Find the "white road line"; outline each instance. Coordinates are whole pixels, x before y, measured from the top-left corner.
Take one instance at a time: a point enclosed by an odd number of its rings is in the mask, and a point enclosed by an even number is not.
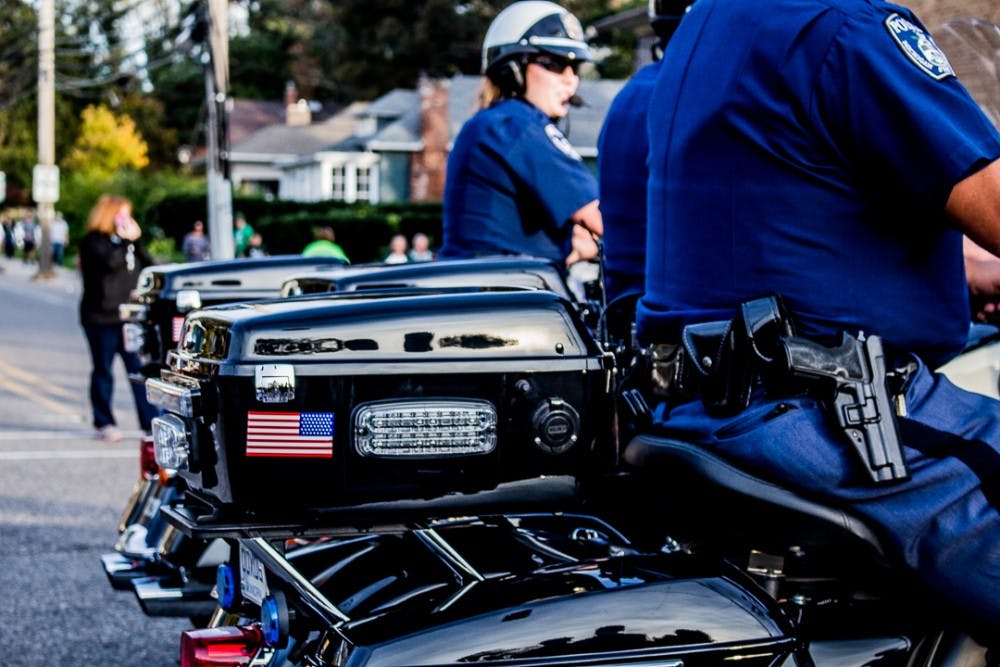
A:
[[[0,441],[6,441],[53,440],[79,440],[88,441],[92,439],[94,432],[90,430],[83,431],[79,430],[21,431],[8,431],[0,430]],[[124,431],[122,443],[137,443],[145,435],[140,431]]]
[[[86,459],[114,459],[137,458],[137,452],[133,450],[125,450],[105,449],[103,450],[48,450],[0,452],[0,461],[47,460]]]

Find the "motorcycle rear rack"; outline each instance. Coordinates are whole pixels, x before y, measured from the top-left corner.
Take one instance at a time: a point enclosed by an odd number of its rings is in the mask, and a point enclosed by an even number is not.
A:
[[[405,529],[410,523],[472,515],[578,511],[582,504],[576,479],[569,476],[551,476],[502,484],[492,490],[469,494],[458,494],[430,500],[398,500],[284,513],[265,514],[220,504],[189,488],[181,502],[160,508],[165,519],[188,537],[207,540],[214,539],[313,537],[356,532],[360,529]]]

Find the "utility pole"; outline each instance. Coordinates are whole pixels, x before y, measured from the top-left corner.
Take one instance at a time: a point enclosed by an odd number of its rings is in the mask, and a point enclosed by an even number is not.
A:
[[[207,135],[208,160],[207,164],[208,224],[212,257],[216,259],[234,258],[232,192],[229,175],[228,108],[228,0],[207,0],[208,12],[208,40],[210,61],[205,68],[206,98],[208,112]]]
[[[59,173],[55,163],[55,138],[54,115],[55,98],[54,27],[54,0],[40,0],[38,17],[39,31],[39,51],[37,113],[38,162],[34,167],[32,180],[33,198],[37,204],[38,219],[41,231],[41,237],[38,252],[39,271],[34,278],[47,279],[53,276],[51,244],[51,225],[54,215],[54,203],[59,199]]]

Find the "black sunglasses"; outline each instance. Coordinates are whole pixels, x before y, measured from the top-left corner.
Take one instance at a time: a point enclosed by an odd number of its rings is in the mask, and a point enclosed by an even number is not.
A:
[[[553,73],[558,74],[562,74],[567,67],[571,68],[574,74],[578,75],[582,62],[578,60],[573,60],[547,55],[536,55],[529,58],[529,63],[536,64]]]

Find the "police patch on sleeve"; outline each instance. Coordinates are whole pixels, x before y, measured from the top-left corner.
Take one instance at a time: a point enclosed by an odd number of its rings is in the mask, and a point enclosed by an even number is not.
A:
[[[890,34],[907,58],[926,74],[939,81],[956,74],[946,56],[934,42],[931,37],[920,28],[899,14],[893,13],[885,19],[884,23]]]
[[[554,125],[550,123],[545,126],[545,132],[553,145],[566,155],[578,161],[582,161],[582,159],[559,129]]]

